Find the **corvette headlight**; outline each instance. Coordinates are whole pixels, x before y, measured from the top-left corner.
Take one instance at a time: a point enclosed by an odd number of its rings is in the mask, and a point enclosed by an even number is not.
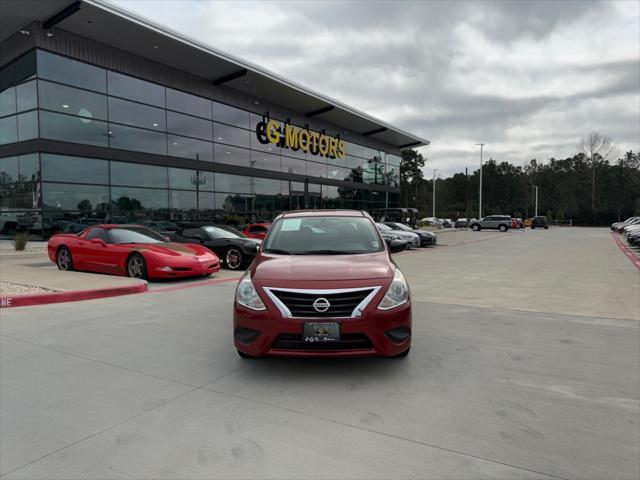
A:
[[[396,268],[393,279],[384,297],[378,306],[379,309],[384,310],[388,310],[399,306],[405,303],[409,300],[409,288],[403,275],[400,270]]]
[[[266,308],[259,296],[251,281],[250,274],[248,270],[240,280],[236,289],[236,302],[245,307],[254,310],[265,310]]]

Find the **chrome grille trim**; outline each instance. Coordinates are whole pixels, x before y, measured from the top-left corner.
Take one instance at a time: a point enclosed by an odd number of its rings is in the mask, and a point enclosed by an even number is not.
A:
[[[274,294],[272,290],[322,296],[323,295],[339,294],[343,293],[358,292],[368,290],[372,290],[370,294],[365,297],[354,309],[349,317],[333,317],[317,316],[324,319],[339,318],[356,318],[361,317],[364,310],[382,287],[380,286],[369,286],[369,287],[334,289],[297,289],[273,287],[262,287],[272,301],[278,308],[284,318],[297,318],[306,319],[314,317],[294,317],[288,307]]]

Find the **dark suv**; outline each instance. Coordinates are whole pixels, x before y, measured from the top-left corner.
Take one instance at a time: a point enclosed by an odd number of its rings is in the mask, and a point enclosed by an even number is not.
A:
[[[481,219],[472,221],[469,225],[470,228],[475,231],[478,231],[482,229],[497,229],[503,232],[505,232],[512,227],[512,221],[510,216],[500,215],[491,215],[493,216],[488,216]]]
[[[531,229],[540,228],[548,229],[548,225],[547,220],[545,216],[537,216],[532,219],[531,225]]]

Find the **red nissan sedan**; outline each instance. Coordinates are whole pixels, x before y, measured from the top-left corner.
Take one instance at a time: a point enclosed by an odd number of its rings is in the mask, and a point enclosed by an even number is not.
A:
[[[276,218],[254,261],[237,286],[234,305],[234,343],[241,357],[270,356],[320,356],[343,357],[368,356],[407,356],[411,341],[411,306],[409,285],[389,254],[406,248],[403,241],[394,241],[388,246],[379,234],[371,217],[366,212],[314,210],[283,213]]]

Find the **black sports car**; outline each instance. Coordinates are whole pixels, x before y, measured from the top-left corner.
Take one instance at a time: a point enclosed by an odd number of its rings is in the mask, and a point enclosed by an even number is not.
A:
[[[248,238],[241,233],[226,225],[205,225],[207,226],[185,227],[173,232],[168,232],[169,237],[175,242],[184,243],[192,243],[201,244],[211,250],[218,256],[225,267],[232,270],[238,270],[247,267],[253,260],[256,254],[260,241]]]

